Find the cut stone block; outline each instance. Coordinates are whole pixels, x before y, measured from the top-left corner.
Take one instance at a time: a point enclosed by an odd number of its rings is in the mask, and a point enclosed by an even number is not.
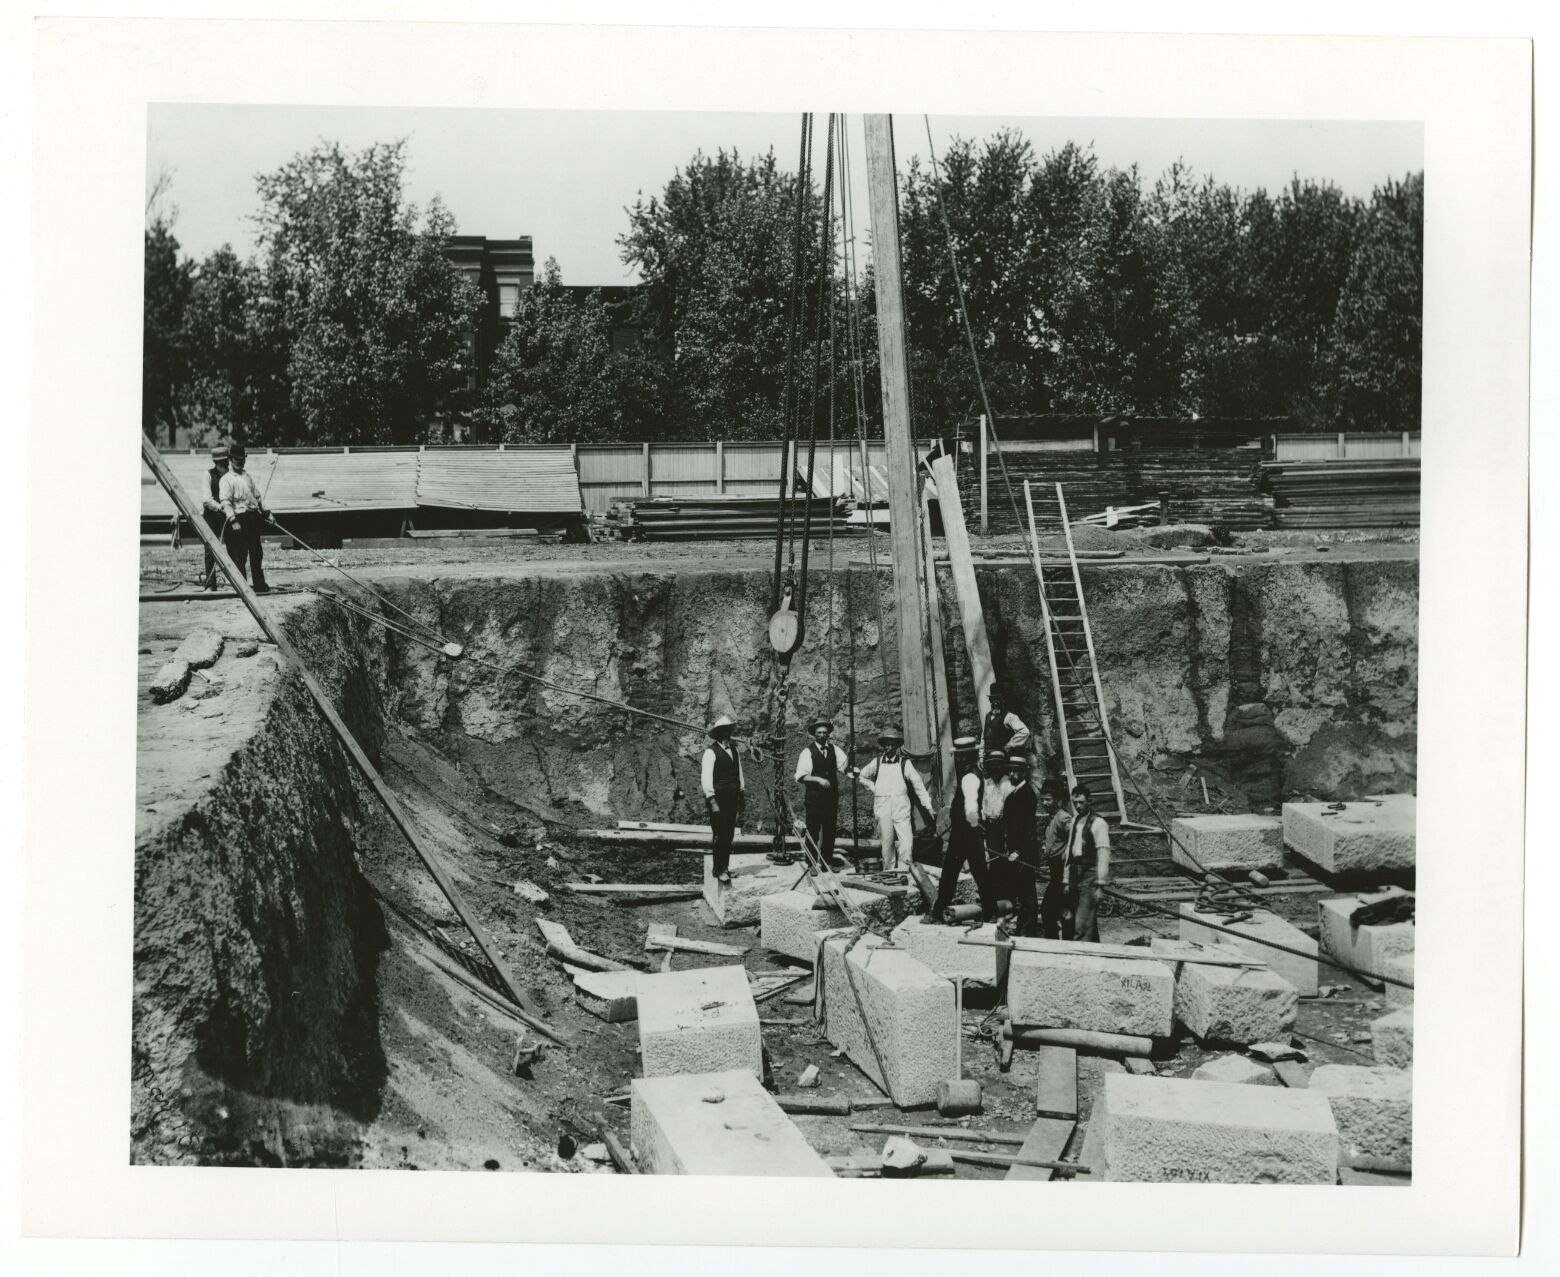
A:
[[[902,1108],[934,1103],[939,1085],[954,1076],[957,1027],[953,984],[901,949],[886,947],[880,938],[869,933],[847,949],[849,937],[830,938],[823,946],[824,1027],[826,1036]]]
[[[631,1146],[642,1168],[652,1174],[830,1177],[832,1172],[753,1074],[743,1070],[637,1079],[631,1080]],[[721,1095],[719,1102],[709,1103],[706,1097]]]
[[[1285,863],[1282,823],[1277,816],[1251,815],[1206,815],[1178,818],[1172,821],[1171,855],[1175,863],[1195,871],[1258,870],[1281,866]]]
[[[1368,974],[1387,973],[1386,963],[1393,957],[1412,951],[1415,946],[1414,922],[1399,922],[1352,927],[1349,920],[1354,909],[1363,904],[1369,904],[1403,893],[1395,888],[1387,892],[1323,899],[1319,906],[1321,944],[1326,953],[1351,967]]]
[[[191,680],[191,670],[187,662],[180,660],[170,660],[160,667],[149,685],[149,696],[154,703],[163,704],[176,699],[184,693]]]
[[[222,636],[211,630],[201,630],[187,635],[174,652],[172,660],[184,660],[192,670],[206,669],[215,664],[222,654],[224,643]]]
[[[1339,1139],[1327,1098],[1312,1091],[1123,1074],[1107,1074],[1090,1125],[1100,1124],[1104,1174],[1094,1178],[1109,1181],[1233,1183],[1334,1184],[1337,1178]]]
[[[1385,960],[1381,969],[1381,973],[1409,983],[1410,987],[1384,982],[1385,1002],[1390,1007],[1412,1006],[1415,992],[1411,986],[1414,979],[1414,951],[1411,949],[1405,952],[1393,955]]]
[[[1199,1039],[1244,1044],[1286,1037],[1295,1024],[1299,996],[1294,986],[1271,969],[1208,965],[1192,962],[1175,963],[1174,1016]],[[1222,943],[1208,946],[1218,954],[1231,958],[1247,956],[1239,946]],[[1173,951],[1185,942],[1156,939],[1151,942],[1152,952]]]
[[[623,1022],[637,1019],[637,984],[640,974],[634,971],[612,972],[596,972],[570,967],[569,970],[574,982],[577,999],[581,1006],[608,1022]]]
[[[750,1069],[755,1077],[762,1078],[762,1042],[758,1014],[744,966],[739,964],[638,976],[637,987],[642,1069],[646,1078],[681,1073],[705,1073],[740,1068]]]
[[[1410,1070],[1346,1065],[1323,1065],[1313,1071],[1307,1093],[1324,1097],[1331,1105],[1340,1138],[1341,1160],[1347,1166],[1361,1158],[1410,1164],[1412,1153],[1412,1074]]]
[[[1413,1007],[1410,1005],[1377,1018],[1371,1025],[1372,1040],[1376,1062],[1381,1066],[1406,1069],[1412,1066],[1413,1054]]]
[[[951,979],[962,977],[967,985],[998,987],[1007,975],[1009,954],[1007,949],[960,943],[964,940],[996,941],[998,928],[993,922],[968,930],[964,927],[932,924],[921,917],[910,917],[891,932],[891,940],[938,974]]]
[[[1286,920],[1268,910],[1258,910],[1249,920],[1227,924],[1217,913],[1199,913],[1190,901],[1180,904],[1179,939],[1207,944],[1230,943],[1241,949],[1249,956],[1266,962],[1270,970],[1281,976],[1292,985],[1300,996],[1315,996],[1318,988],[1317,963],[1317,942]],[[1302,952],[1296,955],[1270,947],[1262,941],[1271,941]],[[1207,923],[1229,928],[1236,934],[1215,930]]]
[[[848,927],[848,919],[838,908],[814,909],[817,895],[805,885],[800,889],[766,896],[760,902],[760,941],[765,948],[809,965],[815,961],[818,933]],[[846,890],[846,896],[853,904],[862,905],[874,898],[869,894]]]
[[[1193,1080],[1231,1084],[1277,1086],[1280,1082],[1272,1069],[1244,1055],[1229,1054],[1215,1058],[1198,1067],[1191,1076]]]
[[[1283,839],[1288,847],[1314,865],[1331,874],[1345,874],[1411,870],[1415,867],[1416,798],[1412,795],[1392,795],[1373,801],[1347,803],[1343,811],[1328,812],[1329,803],[1285,803],[1282,808]]]
[[[722,927],[754,925],[760,922],[760,902],[765,896],[791,890],[805,870],[805,864],[777,865],[762,855],[732,856],[730,864],[731,886],[723,886],[716,881],[713,870],[713,856],[704,856],[703,898]]]
[[[1013,1024],[1029,1027],[1066,1028],[1129,1035],[1168,1037],[1172,1028],[1174,978],[1170,967],[1162,962],[1067,953],[1045,953],[1015,949],[1011,955],[1008,982],[1008,1005]]]

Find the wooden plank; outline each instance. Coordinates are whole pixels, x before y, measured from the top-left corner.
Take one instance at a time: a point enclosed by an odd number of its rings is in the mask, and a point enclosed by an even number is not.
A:
[[[711,854],[709,847],[696,847],[689,844],[711,837],[706,827],[688,831],[640,829],[581,829],[573,831],[575,836],[610,845],[629,846],[646,849],[657,847],[706,855]],[[740,834],[733,839],[733,849],[742,852],[767,852],[773,848],[774,838],[766,834]],[[836,848],[850,848],[864,853],[881,851],[879,840],[836,838]],[[801,842],[797,837],[787,837],[784,844],[790,848],[800,848]]]
[[[702,885],[698,884],[605,883],[566,883],[566,890],[578,894],[656,896],[702,896]]]
[[[748,948],[705,941],[675,937],[657,937],[652,935],[646,939],[646,950],[669,950],[679,952],[699,953],[716,956],[741,957],[748,953]]]
[[[839,1178],[914,1178],[930,1175],[951,1175],[955,1172],[954,1159],[947,1150],[923,1150],[926,1154],[926,1160],[915,1167],[896,1171],[885,1171],[879,1154],[837,1156],[824,1159]]]
[[[1294,1089],[1307,1089],[1309,1082],[1310,1070],[1297,1060],[1274,1061],[1271,1065],[1275,1073],[1286,1087]]]
[[[942,613],[933,558],[929,498],[923,489],[921,505],[921,519],[927,588],[927,625],[928,641],[925,647],[931,665],[934,711],[940,766],[933,778],[937,785],[936,796],[939,807],[952,802],[956,780],[944,646]]]
[[[989,689],[994,679],[994,669],[964,516],[958,493],[954,458],[942,452],[933,459],[931,467],[938,500],[960,619],[970,663],[971,675],[977,696],[980,722],[984,722],[989,706]]]
[[[839,886],[849,889],[894,898],[902,897],[910,893],[910,887],[903,885],[891,885],[849,875],[839,878]]]
[[[1072,1120],[1041,1117],[1036,1120],[1018,1153],[1018,1158],[1027,1163],[1053,1163],[1061,1158],[1076,1126]],[[1054,1172],[1039,1166],[1010,1164],[1005,1180],[1049,1180]]]
[[[1010,1045],[1014,1043],[1030,1048],[1049,1046],[1068,1046],[1078,1051],[1115,1056],[1151,1056],[1155,1039],[1145,1036],[1116,1034],[1087,1030],[1034,1027],[1014,1027],[1009,1023],[1004,1025],[1004,1038]]]
[[[517,984],[455,886],[437,853],[423,838],[337,711],[286,635],[271,621],[251,588],[170,471],[155,446],[143,435],[141,439],[143,458],[215,558],[216,563],[288,665],[293,668],[348,755],[474,939],[511,999],[537,1021],[532,1027],[557,1043],[572,1045],[572,1041],[540,1019],[540,1008]]]
[[[1039,1048],[1036,1111],[1039,1116],[1076,1121],[1078,1112],[1077,1101],[1077,1053],[1075,1048],[1055,1045],[1046,1045]]]
[[[1022,1152],[1016,1154],[994,1153],[982,1151],[953,1149],[949,1151],[949,1156],[956,1161],[976,1165],[1051,1172],[1055,1175],[1086,1174],[1090,1171],[1087,1166],[1052,1158],[1040,1159],[1023,1157]]]
[[[851,1113],[851,1100],[842,1098],[794,1095],[775,1095],[776,1102],[785,1113],[800,1115],[847,1116]]]
[[[851,1131],[872,1134],[903,1135],[924,1140],[939,1139],[1018,1146],[1024,1143],[1026,1135],[995,1132],[956,1126],[937,1126],[931,1125],[917,1126],[869,1123],[857,1123],[850,1126]]]
[[[923,603],[924,569],[919,551],[917,468],[911,418],[910,387],[902,290],[898,200],[891,115],[866,113],[863,117],[872,244],[887,479],[899,658],[901,722],[908,750],[924,757],[933,746],[928,688],[924,678],[921,637],[925,630]]]
[[[1266,961],[1249,957],[1238,958],[1228,957],[1211,949],[1200,949],[1189,943],[1166,951],[1154,951],[1145,946],[1137,946],[1021,938],[995,941],[965,937],[957,943],[973,946],[1014,949],[1029,952],[1167,962],[1190,962],[1202,965],[1256,968],[1267,968]]]

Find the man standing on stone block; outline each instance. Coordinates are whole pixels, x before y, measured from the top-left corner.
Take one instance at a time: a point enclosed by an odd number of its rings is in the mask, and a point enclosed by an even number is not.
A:
[[[935,826],[932,802],[924,780],[903,751],[903,735],[895,730],[880,734],[879,743],[882,752],[856,772],[858,781],[873,791],[875,816],[878,826],[882,849],[882,862],[884,870],[897,868],[901,847],[908,864],[913,848],[912,808],[919,810],[925,823],[930,827]]]
[[[1045,825],[1042,840],[1042,853],[1048,874],[1047,884],[1040,905],[1041,937],[1047,939],[1064,939],[1064,922],[1067,912],[1066,893],[1064,883],[1065,859],[1073,816],[1066,803],[1067,793],[1064,785],[1051,780],[1041,791],[1041,817]]]
[[[975,882],[983,914],[990,916],[994,913],[996,894],[992,891],[981,821],[982,793],[988,781],[979,758],[979,745],[976,737],[960,737],[953,742],[955,762],[960,774],[950,810],[950,828],[937,895],[929,915],[933,922],[944,922],[944,911],[952,904],[961,870],[967,864]]]
[[[735,724],[729,716],[722,715],[707,729],[712,742],[704,752],[701,763],[701,784],[708,810],[712,833],[713,875],[721,885],[731,885],[729,864],[736,828],[741,818],[744,801],[745,783],[740,759],[731,739]]]
[[[1086,785],[1078,782],[1072,792],[1072,818],[1064,863],[1064,879],[1067,905],[1071,916],[1070,939],[1099,943],[1097,912],[1102,888],[1108,885],[1110,848],[1108,824],[1092,810],[1092,797]]]
[[[1018,716],[1007,708],[1006,690],[1000,683],[994,682],[988,688],[988,712],[983,722],[981,746],[988,755],[993,751],[1005,754],[1011,750],[1027,751],[1031,735],[1030,731]]]
[[[1030,778],[1030,766],[1027,754],[1021,750],[1012,750],[1007,755],[1009,792],[1004,804],[1003,817],[1007,893],[1014,901],[1017,913],[1016,935],[1038,937],[1040,931],[1037,890],[1037,872],[1040,860],[1040,834],[1038,799]]]
[[[839,800],[839,781],[852,775],[848,759],[842,749],[831,743],[832,722],[819,717],[807,727],[813,740],[801,750],[794,777],[804,788],[804,810],[808,835],[826,866],[833,862]]]

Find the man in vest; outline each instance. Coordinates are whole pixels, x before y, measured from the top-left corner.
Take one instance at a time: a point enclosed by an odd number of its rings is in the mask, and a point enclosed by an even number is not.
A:
[[[1091,794],[1084,784],[1078,783],[1072,791],[1072,819],[1069,831],[1064,866],[1067,904],[1072,916],[1071,934],[1065,938],[1098,943],[1100,939],[1097,918],[1100,891],[1110,880],[1110,847],[1108,826],[1104,820],[1093,812]]]
[[[988,783],[979,754],[979,743],[975,737],[960,737],[953,742],[956,767],[959,771],[958,783],[951,803],[949,836],[937,895],[929,915],[930,921],[945,922],[945,910],[952,904],[960,873],[966,864],[975,882],[983,914],[990,915],[995,911],[995,895],[991,889],[981,817],[983,790]]]
[[[808,726],[812,740],[801,750],[794,777],[804,787],[804,810],[808,835],[826,866],[833,861],[839,799],[839,779],[852,775],[849,760],[839,747],[831,743],[832,724],[828,719],[818,718]]]
[[[701,784],[708,810],[712,833],[713,875],[723,885],[730,886],[729,862],[736,829],[743,812],[745,783],[740,759],[731,740],[735,724],[729,716],[722,715],[707,729],[712,742],[704,752],[701,763]]]
[[[220,497],[220,481],[229,471],[229,451],[227,445],[218,445],[212,449],[211,456],[212,465],[207,473],[209,496],[203,500],[203,516],[208,527],[219,540],[223,534],[224,518]],[[216,590],[216,560],[213,552],[208,546],[204,548],[204,589]]]
[[[225,521],[224,534],[225,548],[241,574],[247,574],[256,594],[267,593],[269,589],[264,575],[262,533],[268,518],[260,492],[253,477],[246,472],[246,450],[242,444],[234,443],[229,450],[229,472],[220,479],[218,495]]]
[[[1016,906],[1016,935],[1037,937],[1040,931],[1037,889],[1037,874],[1040,858],[1039,808],[1036,792],[1030,780],[1030,762],[1023,750],[1011,750],[1006,757],[1009,786],[1002,817],[1008,894]]]
[[[1005,862],[1005,843],[1003,821],[1005,801],[1012,788],[1012,782],[1007,771],[1005,751],[998,749],[987,749],[983,755],[983,771],[986,779],[982,789],[980,819],[988,862]],[[1005,875],[1000,872],[992,876],[993,891],[1000,895],[1007,885]]]
[[[1055,781],[1046,783],[1041,794],[1041,811],[1045,826],[1042,842],[1042,852],[1048,873],[1048,880],[1040,905],[1041,936],[1046,939],[1063,939],[1067,906],[1064,878],[1065,859],[1073,815],[1066,802],[1067,792],[1064,785]]]
[[[985,752],[1000,751],[1004,753],[1013,750],[1026,751],[1029,745],[1031,734],[1026,725],[1008,709],[1005,687],[994,681],[988,689],[988,711],[982,726],[982,747]]]
[[[898,868],[901,847],[908,864],[913,847],[912,806],[921,813],[924,823],[935,826],[931,800],[924,781],[903,751],[903,735],[896,731],[888,731],[879,736],[881,753],[856,772],[859,781],[874,793],[874,813],[878,826],[882,849],[882,863],[885,870]]]

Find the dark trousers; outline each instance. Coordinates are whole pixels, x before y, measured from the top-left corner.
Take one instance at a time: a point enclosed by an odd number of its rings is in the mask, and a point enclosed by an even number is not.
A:
[[[1061,862],[1051,861],[1050,874],[1040,905],[1041,938],[1058,940],[1066,938],[1064,931],[1064,920],[1067,909],[1066,893],[1063,886]]]
[[[712,808],[709,813],[712,832],[713,873],[717,877],[728,872],[732,848],[741,800],[740,791],[717,791],[715,796],[718,810]]]
[[[263,521],[259,513],[247,513],[231,519],[224,535],[225,547],[241,575],[246,575],[256,590],[268,589],[263,568],[263,552],[261,536]]]
[[[1028,937],[1039,937],[1040,929],[1036,866],[1022,859],[1005,862],[1008,870],[1009,890],[1016,909],[1016,934]]]
[[[984,838],[979,830],[956,830],[950,831],[937,894],[932,910],[934,917],[952,904],[961,870],[967,864],[974,879],[983,913],[989,915],[994,911],[995,900],[985,853]]]
[[[1073,881],[1067,895],[1072,914],[1071,934],[1066,939],[1099,943],[1100,939],[1095,899],[1096,869],[1091,865],[1084,869],[1074,868]]]
[[[831,863],[836,835],[838,804],[838,790],[819,791],[817,786],[808,786],[804,799],[804,809],[807,833],[825,864]]]
[[[215,555],[210,547],[203,542],[204,558],[204,574],[202,580],[203,587],[208,589],[215,588],[217,568]],[[204,512],[203,517],[208,527],[219,540],[223,537],[224,517],[221,513]]]

